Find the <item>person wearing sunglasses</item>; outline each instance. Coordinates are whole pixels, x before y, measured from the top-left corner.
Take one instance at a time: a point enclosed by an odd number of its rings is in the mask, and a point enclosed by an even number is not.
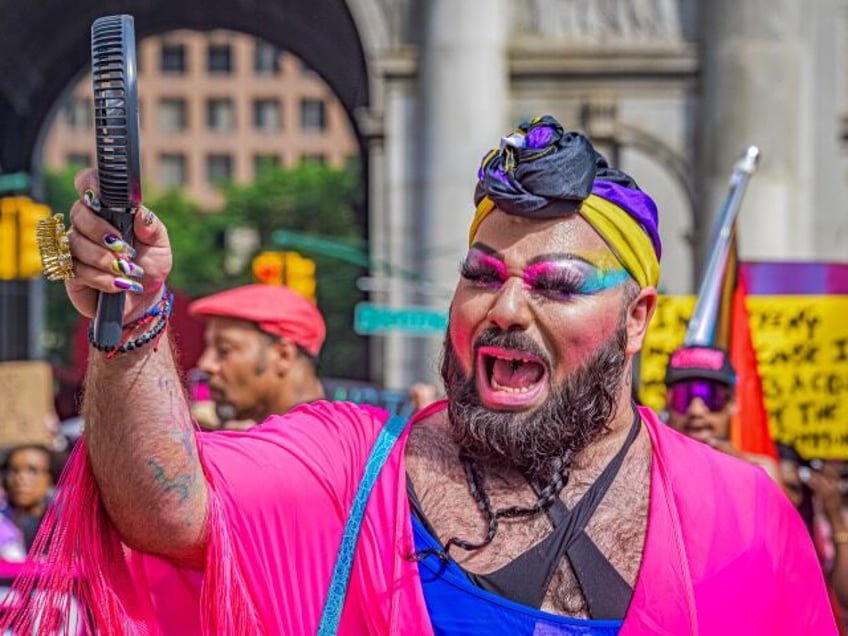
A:
[[[727,354],[722,348],[703,345],[682,346],[671,354],[666,371],[667,400],[666,404],[667,424],[682,434],[705,443],[722,452],[749,461],[762,467],[775,482],[782,485],[779,468],[773,458],[763,455],[742,452],[730,443],[730,426],[737,409],[735,394],[736,373]]]

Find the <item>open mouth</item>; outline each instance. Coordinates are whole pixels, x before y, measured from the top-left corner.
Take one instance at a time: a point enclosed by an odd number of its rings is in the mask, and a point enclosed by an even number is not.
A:
[[[520,351],[493,347],[481,347],[477,353],[478,390],[483,403],[490,408],[505,410],[515,410],[529,407],[535,403],[546,387],[547,371],[545,363],[537,356]]]

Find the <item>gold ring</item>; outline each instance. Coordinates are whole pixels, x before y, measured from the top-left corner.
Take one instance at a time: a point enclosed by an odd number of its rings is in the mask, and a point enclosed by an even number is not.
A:
[[[73,259],[70,251],[68,233],[65,229],[63,214],[56,214],[51,217],[40,220],[37,225],[36,239],[42,263],[42,271],[47,278],[52,281],[66,280],[74,277],[73,266]]]

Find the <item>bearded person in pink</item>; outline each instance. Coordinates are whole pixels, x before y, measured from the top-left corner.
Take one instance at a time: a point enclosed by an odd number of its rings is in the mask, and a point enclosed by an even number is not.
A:
[[[40,589],[42,599],[75,592],[86,607],[86,627],[96,633],[343,634],[679,635],[684,634],[836,634],[816,556],[802,522],[784,496],[762,471],[670,430],[650,411],[632,404],[632,365],[655,309],[661,250],[656,205],[628,175],[611,167],[586,138],[546,116],[523,124],[484,157],[479,173],[468,247],[451,307],[442,366],[447,398],[424,408],[408,423],[351,403],[311,402],[244,432],[199,433],[190,418],[171,349],[164,340],[114,355],[92,350],[86,387],[86,439],[59,494],[50,532],[54,537],[39,580],[27,579],[18,590]],[[97,175],[88,171],[77,178],[83,198],[72,210],[71,246],[77,276],[66,282],[70,298],[83,315],[94,315],[96,293],[113,291],[114,229],[95,214]],[[149,211],[141,210],[135,222],[137,260],[144,273],[141,287],[127,304],[126,325],[135,339],[138,318],[161,301],[172,258],[165,225]],[[35,600],[5,620],[18,629],[31,629],[46,607]],[[150,560],[167,563],[171,573],[151,578]]]

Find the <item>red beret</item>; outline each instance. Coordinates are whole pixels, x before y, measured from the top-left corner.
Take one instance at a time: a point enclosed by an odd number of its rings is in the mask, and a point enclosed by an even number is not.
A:
[[[264,332],[290,340],[301,347],[310,354],[317,357],[326,335],[326,327],[323,317],[315,305],[304,297],[284,286],[257,284],[252,284],[238,287],[196,300],[189,305],[189,314],[199,317],[227,317],[240,319],[254,323]]]

